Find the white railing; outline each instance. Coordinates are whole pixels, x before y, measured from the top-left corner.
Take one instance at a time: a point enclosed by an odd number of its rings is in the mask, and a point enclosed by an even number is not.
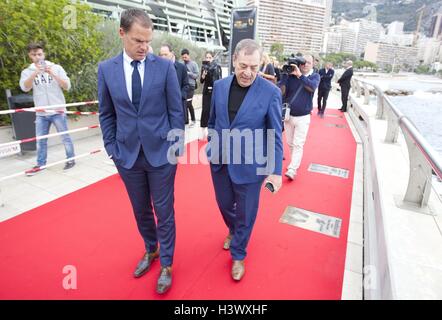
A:
[[[364,299],[395,299],[397,295],[392,273],[391,254],[387,237],[388,227],[385,223],[385,218],[388,214],[387,209],[391,201],[385,196],[383,186],[385,182],[377,165],[380,156],[375,154],[378,137],[382,135],[385,143],[396,144],[401,131],[407,145],[410,169],[407,189],[405,193],[398,196],[404,200],[396,202],[396,206],[417,211],[429,211],[435,214],[434,210],[429,210],[429,200],[430,194],[434,194],[439,202],[442,202],[437,192],[432,192],[432,171],[441,179],[442,174],[440,157],[419,132],[410,120],[403,114],[399,110],[379,87],[366,81],[353,77],[352,82],[352,91],[349,98],[350,107],[346,109],[363,143],[364,149],[364,227],[363,231],[364,247]],[[386,121],[386,126],[376,125],[374,121]],[[373,131],[385,127],[385,137],[383,132]]]
[[[410,119],[409,119],[396,107],[388,97],[377,85],[353,77],[352,82],[353,84],[352,89],[358,99],[363,93],[364,99],[364,104],[369,104],[370,96],[376,96],[377,104],[376,119],[385,119],[388,123],[384,141],[387,143],[396,143],[398,138],[400,128],[407,144],[410,167],[407,190],[404,196],[404,202],[414,204],[423,207],[427,206],[432,184],[432,171],[442,180],[442,161],[439,155],[416,128]]]

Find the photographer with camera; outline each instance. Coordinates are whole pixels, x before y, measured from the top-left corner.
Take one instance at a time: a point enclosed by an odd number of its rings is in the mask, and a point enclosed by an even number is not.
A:
[[[285,75],[281,81],[281,89],[283,96],[283,102],[285,103],[287,116],[283,119],[287,142],[290,148],[291,156],[291,161],[285,174],[290,180],[293,180],[300,165],[303,153],[303,149],[310,124],[310,116],[313,106],[313,99],[314,93],[318,86],[320,81],[320,77],[318,73],[313,73],[313,58],[310,54],[302,57],[298,56],[290,57],[287,62],[283,67],[283,71]]]
[[[200,76],[200,83],[203,84],[202,109],[201,119],[200,123],[200,127],[203,128],[203,136],[205,137],[208,124],[210,113],[211,100],[212,96],[213,85],[216,80],[220,79],[222,74],[220,66],[214,60],[212,52],[208,51],[205,55],[205,59],[202,63],[201,75]]]

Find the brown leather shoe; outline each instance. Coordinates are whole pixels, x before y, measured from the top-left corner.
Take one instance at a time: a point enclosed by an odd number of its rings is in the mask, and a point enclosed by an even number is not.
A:
[[[152,263],[155,260],[159,257],[159,249],[156,250],[156,251],[152,253],[148,253],[146,252],[142,259],[139,262],[134,273],[134,277],[137,278],[141,277],[143,275],[149,270]]]
[[[240,281],[244,275],[245,271],[245,269],[244,260],[233,260],[232,268],[231,273],[233,279],[237,281]]]
[[[170,266],[166,267],[161,267],[161,269],[157,284],[156,292],[159,294],[163,294],[169,290],[172,284],[172,268],[173,267]]]
[[[224,241],[223,248],[225,250],[229,250],[231,241],[233,237],[234,236],[229,233],[227,237],[226,237]]]

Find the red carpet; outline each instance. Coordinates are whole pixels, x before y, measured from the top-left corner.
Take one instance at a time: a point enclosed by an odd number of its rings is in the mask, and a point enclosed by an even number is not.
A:
[[[132,277],[134,267],[143,253],[143,247],[122,181],[116,175],[65,196],[0,224],[0,299],[268,299],[340,299],[342,287],[353,178],[356,145],[349,128],[326,127],[325,123],[346,124],[345,118],[319,118],[313,115],[302,164],[295,182],[289,182],[284,177],[284,186],[276,196],[266,190],[262,191],[260,210],[248,249],[245,278],[237,284],[230,277],[230,253],[222,249],[223,240],[227,232],[216,205],[208,165],[179,165],[176,183],[176,206],[177,240],[175,256],[173,287],[164,297],[154,294],[160,263],[156,261],[149,273],[137,280]],[[341,218],[343,222],[339,239],[277,222],[288,204],[293,206]],[[351,175],[346,179],[309,172],[307,168],[311,162],[349,169]],[[63,268],[67,265],[75,266],[77,273],[77,290],[63,289]],[[338,114],[334,109],[326,112]]]

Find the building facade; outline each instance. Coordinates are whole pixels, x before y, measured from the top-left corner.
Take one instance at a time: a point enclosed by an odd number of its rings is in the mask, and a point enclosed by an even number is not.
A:
[[[418,62],[417,59],[418,50],[417,47],[409,46],[401,46],[387,43],[373,42],[368,42],[366,46],[365,51],[364,60],[372,62],[376,64],[383,69],[387,69],[390,67],[395,70],[397,69],[412,70],[415,68]]]
[[[154,29],[168,32],[169,33],[189,40],[200,46],[214,50],[222,50],[228,48],[228,43],[230,36],[230,28],[231,12],[234,7],[244,6],[246,1],[238,0],[85,0],[81,2],[89,4],[95,12],[112,18],[119,19],[121,13],[124,9],[131,8],[139,8],[145,10],[151,18],[154,24]]]
[[[430,37],[434,38],[438,38],[441,39],[442,37],[442,12],[440,11],[434,15],[433,16],[431,21],[430,30]]]
[[[440,53],[442,42],[436,38],[431,38],[423,37],[418,40],[417,44],[418,52],[418,62],[427,65],[433,64],[435,62],[440,62]]]
[[[326,23],[327,10],[331,11],[331,6],[327,9],[327,2],[328,0],[283,0],[279,1],[269,0],[249,0],[246,5],[258,7],[258,12],[257,27],[258,39],[266,51],[270,51],[272,43],[282,43],[284,46],[284,53],[288,54],[301,52],[306,53],[319,54],[322,50],[323,45],[324,27]]]
[[[413,42],[416,36],[412,33],[403,33],[404,22],[394,21],[387,26],[386,31],[380,38],[380,42],[382,42],[404,46],[409,46],[413,45]]]
[[[381,36],[384,32],[384,29],[381,24],[375,21],[364,19],[359,19],[352,23],[353,27],[357,34],[357,41],[355,51],[355,55],[359,55],[363,53],[368,42],[375,42],[379,41]]]
[[[324,52],[328,54],[331,53],[339,53],[339,52],[352,54],[356,54],[356,47],[358,38],[357,29],[354,23],[345,20],[341,20],[340,24],[332,26],[326,29],[324,37]]]

